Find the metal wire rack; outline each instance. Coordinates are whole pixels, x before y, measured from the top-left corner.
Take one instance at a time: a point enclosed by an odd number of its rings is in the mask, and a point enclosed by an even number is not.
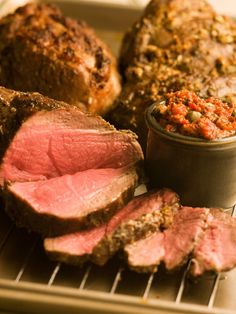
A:
[[[233,313],[236,309],[236,301],[227,299],[227,303],[231,306],[224,308],[225,304],[225,300],[216,300],[223,298],[219,294],[219,289],[221,294],[224,289],[226,290],[223,295],[228,292],[227,279],[231,282],[230,277],[235,277],[235,271],[226,276],[225,274],[209,275],[201,278],[194,282],[188,277],[188,270],[191,264],[191,259],[188,263],[187,266],[173,273],[166,273],[162,267],[157,273],[147,274],[137,274],[127,269],[125,265],[116,257],[112,260],[104,267],[88,264],[81,268],[63,265],[49,261],[43,250],[41,241],[36,235],[28,234],[26,231],[17,229],[9,220],[2,211],[0,217],[0,280],[5,279],[17,289],[21,283],[28,282],[36,284],[43,284],[43,286],[49,288],[62,287],[65,289],[72,288],[78,295],[82,292],[90,291],[95,292],[104,292],[107,297],[116,296],[131,296],[135,298],[137,303],[144,302],[167,302],[178,309],[178,306],[184,305],[189,308],[189,314],[193,310],[193,306],[197,305],[201,306],[201,313],[225,313]],[[232,211],[232,216],[236,212],[236,206]],[[3,305],[0,298],[0,310]]]
[[[186,266],[173,273],[167,273],[162,266],[156,274],[138,274],[127,269],[124,263],[116,256],[105,267],[99,267],[91,264],[87,264],[80,268],[52,262],[48,259],[43,250],[41,240],[37,235],[29,234],[24,230],[20,230],[15,227],[1,209],[0,212],[0,310],[30,313],[41,313],[45,311],[53,313],[78,313],[82,309],[82,313],[127,313],[164,314],[205,313],[232,314],[236,312],[236,303],[234,292],[236,285],[236,269],[226,274],[206,275],[194,282],[188,275],[188,270],[191,264],[191,259]],[[117,7],[116,12],[110,7],[96,7],[96,20],[90,6],[72,3],[68,5],[67,1],[58,1],[66,13],[80,18],[84,17],[110,45],[116,54],[123,30],[128,28],[139,12],[132,9],[128,11]],[[109,23],[104,17],[109,17]],[[233,208],[232,215],[236,214]]]

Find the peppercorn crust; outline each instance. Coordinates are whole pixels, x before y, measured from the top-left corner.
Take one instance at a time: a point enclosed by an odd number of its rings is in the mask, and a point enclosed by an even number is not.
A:
[[[65,17],[57,7],[47,4],[36,4],[30,3],[18,9],[13,13],[1,19],[0,24],[0,84],[6,87],[22,91],[36,91],[55,99],[63,101],[102,115],[109,110],[112,105],[113,101],[120,92],[120,81],[118,73],[116,69],[116,62],[108,48],[95,34],[93,30],[89,28],[85,22]]]
[[[146,9],[143,15],[124,36],[120,56],[120,67],[125,81],[125,85],[114,109],[108,117],[117,127],[129,128],[138,134],[141,143],[144,149],[146,145],[147,128],[144,119],[144,111],[154,102],[160,100],[165,93],[186,89],[195,92],[202,97],[218,97],[224,100],[230,100],[236,103],[236,24],[232,19],[217,14],[209,4],[204,0],[152,0]]]

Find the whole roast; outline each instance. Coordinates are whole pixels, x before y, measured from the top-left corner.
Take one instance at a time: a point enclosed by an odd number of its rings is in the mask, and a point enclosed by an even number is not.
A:
[[[204,0],[152,0],[147,7],[142,16],[124,36],[120,57],[120,66],[125,83],[124,87],[114,109],[109,116],[110,121],[118,127],[128,128],[137,133],[144,150],[146,145],[147,129],[144,119],[144,113],[147,107],[156,101],[160,100],[164,93],[185,89],[195,92],[203,97],[214,96],[235,102],[236,90],[236,23],[230,18],[217,14],[209,4]]]

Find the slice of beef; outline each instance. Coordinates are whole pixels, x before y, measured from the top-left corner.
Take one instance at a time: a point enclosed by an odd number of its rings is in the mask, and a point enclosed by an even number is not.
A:
[[[161,226],[166,226],[171,224],[175,211],[178,209],[179,205],[178,201],[179,201],[177,194],[167,189],[161,189],[163,190],[149,192],[135,198],[125,206],[122,210],[117,212],[108,223],[105,236],[95,247],[92,256],[92,260],[99,265],[105,264],[110,257],[114,255],[117,251],[123,248],[126,244],[131,243],[156,231]]]
[[[28,228],[29,230],[38,232],[44,235],[55,235],[73,232],[85,227],[98,225],[107,220],[117,209],[121,207],[133,196],[136,185],[137,185],[138,177],[135,169],[125,169],[121,168],[117,169],[111,169],[93,169],[81,172],[71,175],[66,175],[51,179],[33,182],[14,183],[6,188],[5,194],[6,200],[6,211],[17,224]]]
[[[0,146],[0,161],[4,154],[12,139],[24,121],[32,115],[41,110],[48,111],[56,109],[61,109],[70,107],[73,108],[73,106],[60,101],[58,101],[48,98],[37,93],[23,93],[14,91],[0,86]]]
[[[158,230],[156,232],[147,237],[125,246],[124,251],[127,258],[129,268],[138,272],[157,272],[158,266],[164,258],[166,253],[164,245],[164,233]]]
[[[159,191],[146,193],[137,197],[118,211],[101,229],[97,228],[91,230],[87,233],[82,232],[54,238],[46,239],[44,243],[44,248],[51,258],[64,262],[72,264],[79,264],[88,258],[97,264],[101,265],[105,264],[110,257],[117,251],[122,248],[124,244],[129,243],[146,235],[158,229],[160,225],[170,225],[173,214],[178,208],[178,197],[174,192],[164,189]],[[89,242],[89,252],[84,250],[84,246],[83,242]]]
[[[105,234],[106,224],[101,225],[101,226],[91,229],[61,236],[54,238],[46,238],[44,241],[44,248],[48,256],[53,260],[59,261],[68,264],[76,265],[80,265],[89,260],[91,256],[93,249],[102,238]]]
[[[36,91],[55,99],[62,100],[95,113],[102,114],[106,113],[111,107],[114,100],[120,91],[120,80],[116,65],[116,61],[106,44],[102,42],[94,32],[85,22],[65,17],[59,9],[53,5],[32,3],[18,9],[12,14],[7,15],[0,20],[0,84],[6,87],[22,91]]]
[[[218,209],[211,209],[211,212],[208,218],[208,227],[205,232],[204,235],[198,243],[194,250],[193,255],[193,260],[192,267],[191,271],[192,275],[197,276],[201,275],[207,271],[213,271],[220,272],[229,270],[236,266],[236,219],[232,217],[228,214]]]
[[[138,143],[134,134],[128,131],[118,131],[100,117],[86,114],[76,108],[63,108],[50,111],[39,111],[25,121],[17,132],[6,152],[3,159],[0,172],[0,176],[7,181],[16,182],[33,181],[47,179],[67,174],[71,174],[89,169],[102,168],[116,168],[134,165],[143,158],[142,150]]]
[[[161,262],[165,262],[166,269],[170,270],[179,267],[188,260],[190,254],[199,238],[203,233],[206,226],[206,221],[209,213],[209,209],[203,208],[182,207],[176,214],[173,220],[173,224],[162,233],[159,230],[151,236],[136,242],[125,247],[125,253],[128,259],[128,263],[131,268],[141,272],[156,271],[158,266]]]
[[[208,216],[209,212],[209,208],[201,208],[183,207],[176,215],[172,226],[164,232],[164,241],[165,253],[164,262],[167,269],[170,270],[179,267],[188,260],[189,256],[197,242],[203,233],[206,227],[206,223]]]

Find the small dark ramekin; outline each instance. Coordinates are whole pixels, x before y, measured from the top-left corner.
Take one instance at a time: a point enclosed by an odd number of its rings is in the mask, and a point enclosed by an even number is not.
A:
[[[236,136],[209,141],[202,139],[186,136],[163,130],[151,113],[155,104],[146,110],[146,121],[148,128],[148,135],[146,155],[146,168],[149,179],[149,187],[168,187],[179,193],[182,205],[208,207],[218,207],[227,208],[236,204]]]

